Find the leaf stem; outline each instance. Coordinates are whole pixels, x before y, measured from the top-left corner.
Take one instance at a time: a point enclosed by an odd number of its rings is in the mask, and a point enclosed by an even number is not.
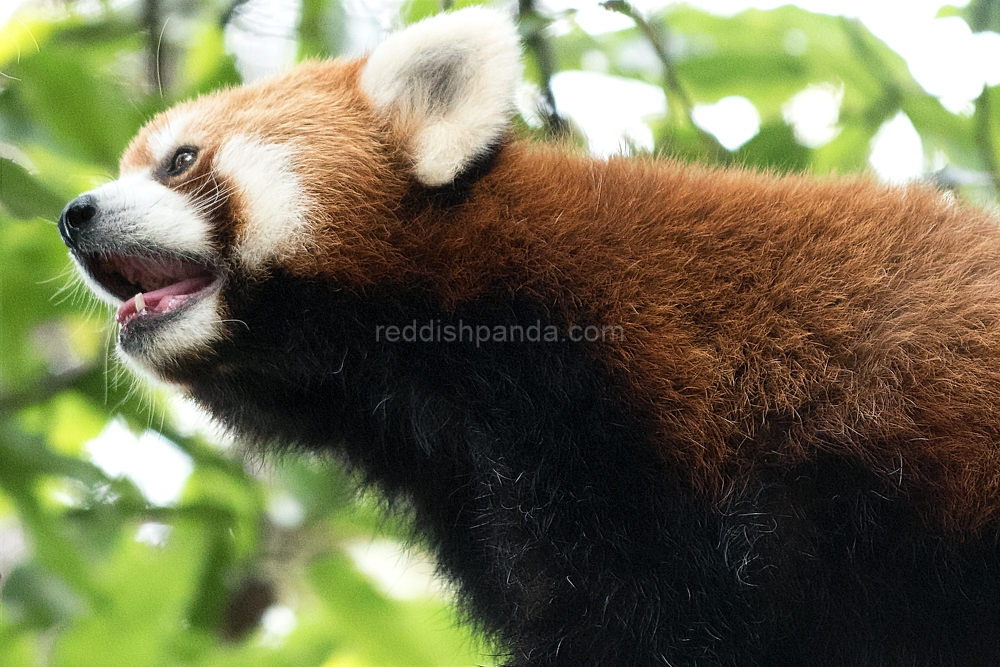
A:
[[[544,105],[540,110],[546,131],[552,137],[562,137],[569,134],[569,124],[558,112],[554,95],[551,86],[551,79],[555,71],[555,59],[551,46],[543,32],[550,22],[538,13],[534,0],[518,0],[518,18],[525,45],[534,55],[539,68],[540,88]]]
[[[600,4],[605,9],[619,13],[633,20],[637,27],[653,49],[663,68],[664,74],[662,86],[667,97],[668,107],[679,105],[679,109],[683,115],[682,119],[687,125],[695,130],[708,153],[716,160],[726,161],[730,153],[718,141],[715,137],[698,126],[693,120],[693,103],[678,76],[674,59],[670,52],[669,29],[657,30],[627,0],[608,0]],[[671,100],[676,101],[676,105],[671,105]]]

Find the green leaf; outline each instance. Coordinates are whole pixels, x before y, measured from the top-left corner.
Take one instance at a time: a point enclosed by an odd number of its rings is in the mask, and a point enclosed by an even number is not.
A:
[[[678,74],[696,100],[715,101],[727,95],[742,95],[750,99],[765,117],[780,113],[781,105],[793,94],[813,83],[844,83],[844,107],[864,107],[882,94],[885,82],[889,80],[917,88],[903,60],[859,24],[835,17],[811,13],[793,6],[787,6],[768,11],[748,10],[727,18],[682,7],[667,13],[666,18],[669,29],[683,35],[688,47],[678,60]]]
[[[356,654],[372,665],[417,667],[447,664],[483,664],[485,657],[478,649],[482,648],[466,632],[455,626],[455,618],[440,604],[404,603],[387,599],[356,571],[349,559],[338,553],[315,561],[309,568],[309,578],[315,590],[322,598],[334,619],[331,628],[343,638],[345,652]]]
[[[983,169],[979,146],[975,138],[974,122],[972,118],[953,114],[944,109],[938,100],[928,95],[919,95],[909,94],[902,100],[901,108],[907,115],[920,135],[924,146],[924,155],[933,155],[938,151],[943,152],[951,162],[969,169]]]
[[[226,52],[222,28],[210,23],[204,23],[198,27],[191,40],[191,46],[182,55],[177,84],[180,98],[185,99],[226,87],[238,85],[241,79],[235,65],[234,57]]]
[[[990,30],[1000,32],[1000,3],[996,0],[972,0],[960,15],[964,17],[974,32]]]
[[[347,17],[341,3],[324,0],[303,0],[301,8],[301,17],[299,25],[299,59],[328,57],[340,52],[348,37],[346,33]]]
[[[199,581],[199,571],[212,538],[211,530],[195,521],[174,521],[166,547],[155,547],[135,541],[133,533],[122,533],[111,559],[96,564],[93,569],[106,595],[106,602],[94,608],[91,614],[80,619],[60,637],[53,648],[50,664],[54,667],[93,667],[95,656],[100,656],[101,667],[156,667],[177,664],[172,658],[178,644],[176,637],[186,635],[188,643],[198,641],[198,634],[186,630],[187,603],[195,595]]]
[[[2,593],[2,600],[7,613],[23,627],[35,629],[46,629],[66,623],[86,610],[86,603],[60,578],[45,570],[35,563],[30,562],[21,565],[13,570],[6,578]]]
[[[964,17],[966,8],[953,5],[944,5],[939,8],[934,18],[946,18],[955,16]]]
[[[15,218],[27,219],[41,217],[53,220],[57,218],[67,200],[63,197],[52,192],[40,183],[21,166],[9,160],[0,158],[0,204]]]
[[[43,567],[59,577],[77,593],[92,601],[98,600],[98,594],[81,552],[70,540],[68,528],[57,513],[47,510],[38,495],[39,484],[48,475],[56,474],[88,480],[91,484],[104,479],[100,472],[79,460],[54,454],[47,449],[39,438],[27,435],[12,427],[8,422],[0,421],[0,488],[13,503],[24,526],[31,536],[37,562]]]
[[[406,0],[401,9],[401,14],[404,24],[408,25],[437,14],[441,11],[441,6],[438,0]]]
[[[864,124],[853,124],[845,124],[837,137],[827,144],[813,150],[812,171],[818,174],[832,173],[841,174],[863,171],[869,169],[868,160],[871,142],[877,129],[873,129]]]
[[[0,117],[6,117],[8,138],[21,143],[38,142],[44,144],[58,143],[63,151],[79,159],[113,169],[122,151],[155,106],[155,102],[144,96],[138,101],[123,83],[123,76],[111,74],[121,66],[123,53],[141,51],[142,41],[136,33],[122,30],[121,25],[111,21],[90,25],[78,25],[71,22],[54,32],[41,50],[23,54],[20,60],[7,64],[6,74],[17,79],[0,93]],[[103,40],[95,43],[95,33]],[[148,102],[154,106],[142,108]]]
[[[812,151],[795,140],[793,128],[782,122],[771,122],[762,126],[758,134],[738,149],[735,155],[736,163],[783,173],[803,171],[808,169],[811,163]]]
[[[38,654],[36,647],[38,643],[30,634],[23,632],[21,628],[9,625],[4,619],[3,609],[0,605],[0,663],[6,667],[36,667],[42,663],[42,658]]]

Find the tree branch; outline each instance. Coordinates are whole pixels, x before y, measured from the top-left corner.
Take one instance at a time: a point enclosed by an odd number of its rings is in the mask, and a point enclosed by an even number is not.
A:
[[[103,375],[103,371],[92,365],[86,365],[56,376],[48,376],[41,380],[32,382],[27,389],[17,392],[9,392],[0,393],[0,417],[10,416],[30,406],[48,401],[64,391],[76,388],[80,383]]]
[[[140,20],[142,26],[146,34],[146,79],[149,90],[158,91],[162,98],[163,91],[160,67],[160,53],[162,45],[161,16],[161,7],[160,0],[144,0]]]
[[[518,0],[518,18],[522,31],[525,45],[534,55],[539,68],[540,88],[543,100],[543,106],[540,110],[546,133],[554,137],[562,137],[569,134],[569,124],[558,112],[551,86],[551,81],[555,68],[555,61],[551,46],[543,33],[550,21],[538,13],[535,6],[535,0]]]
[[[600,5],[606,9],[619,13],[633,20],[637,27],[653,49],[664,70],[662,87],[667,97],[668,109],[672,108],[680,111],[682,121],[694,130],[708,152],[717,160],[725,160],[730,154],[713,135],[705,131],[694,123],[692,114],[693,106],[691,99],[677,75],[676,64],[670,52],[669,31],[656,29],[626,0],[608,0]]]
[[[654,29],[632,5],[624,0],[608,0],[600,4],[606,9],[619,13],[633,20],[656,54],[664,69],[664,81],[666,90],[677,99],[685,113],[688,121],[692,123],[691,116],[692,104],[688,95],[677,76],[675,64],[670,54],[669,41],[669,33],[665,30],[661,32]]]

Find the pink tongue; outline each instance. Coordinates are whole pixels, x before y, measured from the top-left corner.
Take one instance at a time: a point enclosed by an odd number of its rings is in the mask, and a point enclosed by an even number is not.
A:
[[[185,301],[193,294],[208,286],[214,279],[210,276],[200,276],[185,279],[157,290],[142,294],[145,310],[160,313],[165,313],[174,309]],[[116,314],[116,319],[119,324],[123,324],[140,314],[135,301],[134,296],[123,303]]]

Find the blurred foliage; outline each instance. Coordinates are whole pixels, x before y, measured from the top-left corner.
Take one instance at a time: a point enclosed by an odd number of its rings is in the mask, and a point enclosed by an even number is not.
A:
[[[139,388],[111,360],[107,312],[73,282],[67,256],[53,224],[64,202],[114,175],[118,156],[145,119],[183,98],[240,81],[237,69],[225,46],[224,29],[242,3],[173,0],[78,3],[68,1],[46,13],[28,6],[0,31],[0,583],[0,664],[5,667],[264,666],[467,665],[491,663],[490,653],[439,595],[403,600],[390,596],[356,567],[350,546],[386,538],[404,544],[409,534],[331,462],[293,457],[246,462],[175,418],[175,401],[160,392]],[[526,75],[538,88],[539,117],[517,125],[523,134],[560,136],[571,128],[552,97],[548,79],[557,71],[583,68],[588,54],[603,53],[609,75],[641,80],[664,89],[670,113],[651,121],[658,154],[786,171],[843,172],[866,168],[873,137],[885,121],[905,112],[921,136],[927,155],[942,156],[955,173],[974,175],[963,184],[938,173],[937,181],[979,201],[993,199],[1000,128],[990,111],[1000,91],[986,88],[971,115],[953,115],[914,81],[903,60],[856,22],[787,7],[724,18],[681,6],[645,18],[624,1],[605,2],[606,10],[631,17],[635,27],[591,36],[574,24],[572,12],[553,17],[524,0],[518,4],[526,47]],[[155,506],[129,478],[113,478],[95,465],[86,445],[113,420],[139,434],[155,432],[189,457],[194,468],[176,505]],[[733,153],[691,122],[692,106],[734,95],[748,98],[761,114],[761,132]],[[838,133],[824,145],[804,147],[782,113],[792,96],[816,84],[842,91]],[[297,38],[300,58],[337,54],[347,40],[345,7],[329,0],[304,0]],[[944,8],[942,15],[963,16],[974,30],[1000,29],[1000,1],[975,0],[965,8]],[[402,21],[411,22],[441,10],[438,0],[411,0],[402,7]],[[294,521],[280,519],[281,506],[294,508]],[[804,46],[789,50],[789,34]]]

